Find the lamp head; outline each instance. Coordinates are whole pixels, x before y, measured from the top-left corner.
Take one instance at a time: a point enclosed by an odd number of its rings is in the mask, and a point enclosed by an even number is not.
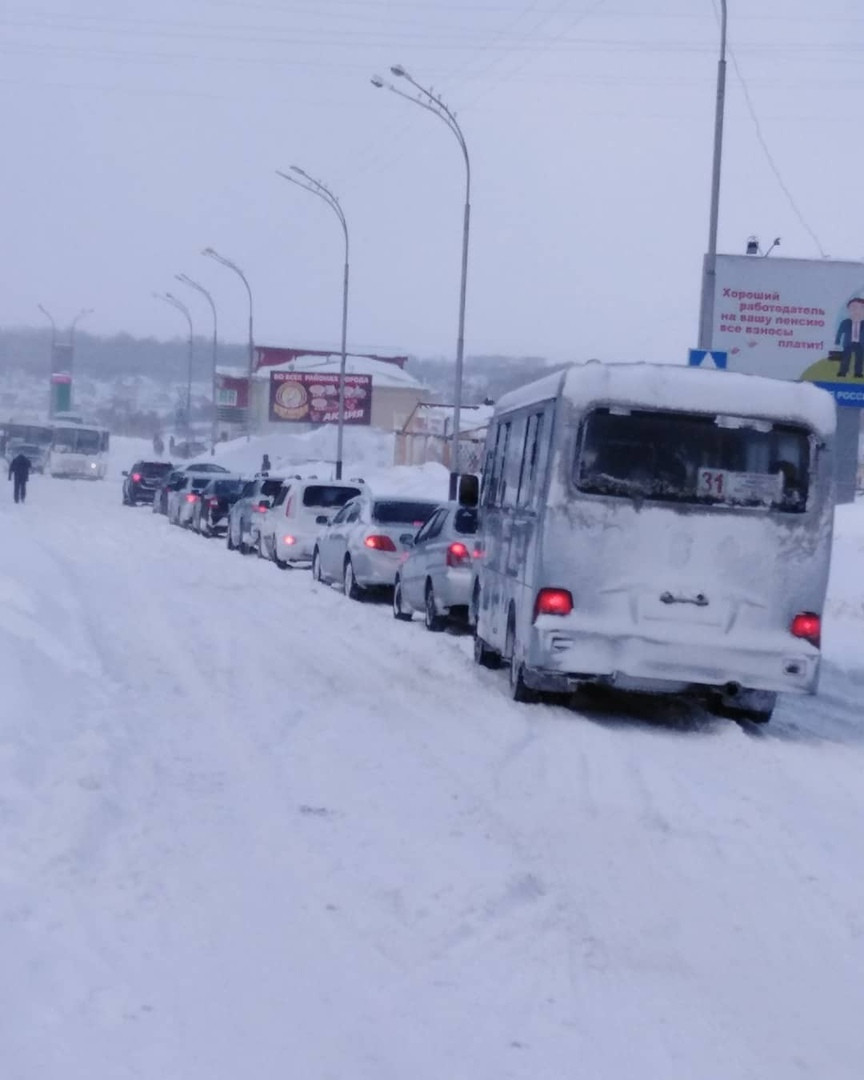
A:
[[[373,86],[377,88],[383,88],[384,82],[381,76],[375,75],[370,80]]]
[[[212,247],[207,247],[201,251],[202,255],[208,256],[215,257],[217,253],[215,251]]]
[[[397,77],[406,77],[407,73],[405,69],[402,65],[396,64],[398,65],[393,65],[390,69],[392,74]]]

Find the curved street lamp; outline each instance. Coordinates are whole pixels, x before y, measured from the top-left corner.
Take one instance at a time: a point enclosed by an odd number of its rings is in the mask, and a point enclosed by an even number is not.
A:
[[[204,248],[201,254],[212,259],[231,270],[240,277],[246,289],[249,307],[248,324],[248,397],[246,413],[246,437],[249,441],[251,427],[252,393],[252,379],[254,371],[254,336],[253,321],[254,315],[252,290],[248,280],[241,268],[231,260],[221,255],[211,247]]]
[[[169,292],[161,293],[154,292],[153,297],[167,303],[183,314],[187,321],[189,330],[186,398],[185,419],[185,427],[187,447],[187,453],[191,443],[191,401],[192,373],[194,353],[194,330],[190,311],[185,304]]]
[[[346,218],[337,197],[320,181],[313,178],[297,165],[291,165],[291,170],[297,176],[291,176],[276,169],[277,175],[291,183],[317,196],[329,206],[337,216],[343,231],[344,241],[343,294],[341,338],[341,352],[338,405],[337,442],[335,476],[337,480],[342,478],[345,398],[345,384],[347,349],[348,294],[349,286],[349,233]]]
[[[213,318],[212,357],[212,406],[213,410],[211,428],[211,455],[215,454],[215,447],[217,436],[217,374],[218,352],[218,322],[216,306],[211,294],[205,287],[185,274],[181,273],[174,276],[177,280],[203,295],[210,306]]]
[[[460,291],[453,412],[453,426],[450,481],[450,500],[457,498],[460,463],[460,440],[464,345],[464,331],[467,285],[467,273],[469,242],[471,177],[470,160],[466,140],[454,113],[441,98],[417,82],[402,65],[393,65],[390,70],[395,77],[404,79],[418,91],[419,97],[411,96],[377,76],[371,78],[372,85],[378,88],[386,88],[395,94],[433,114],[446,124],[457,140],[463,155],[466,172],[466,186],[464,202]]]

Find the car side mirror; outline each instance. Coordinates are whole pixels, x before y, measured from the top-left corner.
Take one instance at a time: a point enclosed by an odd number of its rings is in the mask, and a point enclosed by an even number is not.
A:
[[[329,525],[329,518],[325,515],[318,515],[316,518],[316,525]]]

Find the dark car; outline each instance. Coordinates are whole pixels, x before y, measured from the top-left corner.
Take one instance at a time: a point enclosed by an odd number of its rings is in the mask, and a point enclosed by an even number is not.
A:
[[[202,490],[193,510],[191,527],[207,538],[227,530],[229,522],[229,512],[231,507],[240,497],[246,481],[239,477],[218,477],[211,480]]]
[[[124,479],[122,491],[122,499],[123,505],[132,506],[142,503],[153,503],[155,495],[162,482],[171,472],[173,468],[170,462],[152,461],[137,461],[128,471],[123,473]]]

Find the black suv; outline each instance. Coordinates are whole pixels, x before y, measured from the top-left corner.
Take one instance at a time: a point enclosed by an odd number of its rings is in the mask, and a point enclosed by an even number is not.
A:
[[[137,461],[129,471],[123,473],[124,477],[122,492],[122,505],[133,506],[139,503],[152,503],[157,489],[173,468],[172,463],[157,461]]]

